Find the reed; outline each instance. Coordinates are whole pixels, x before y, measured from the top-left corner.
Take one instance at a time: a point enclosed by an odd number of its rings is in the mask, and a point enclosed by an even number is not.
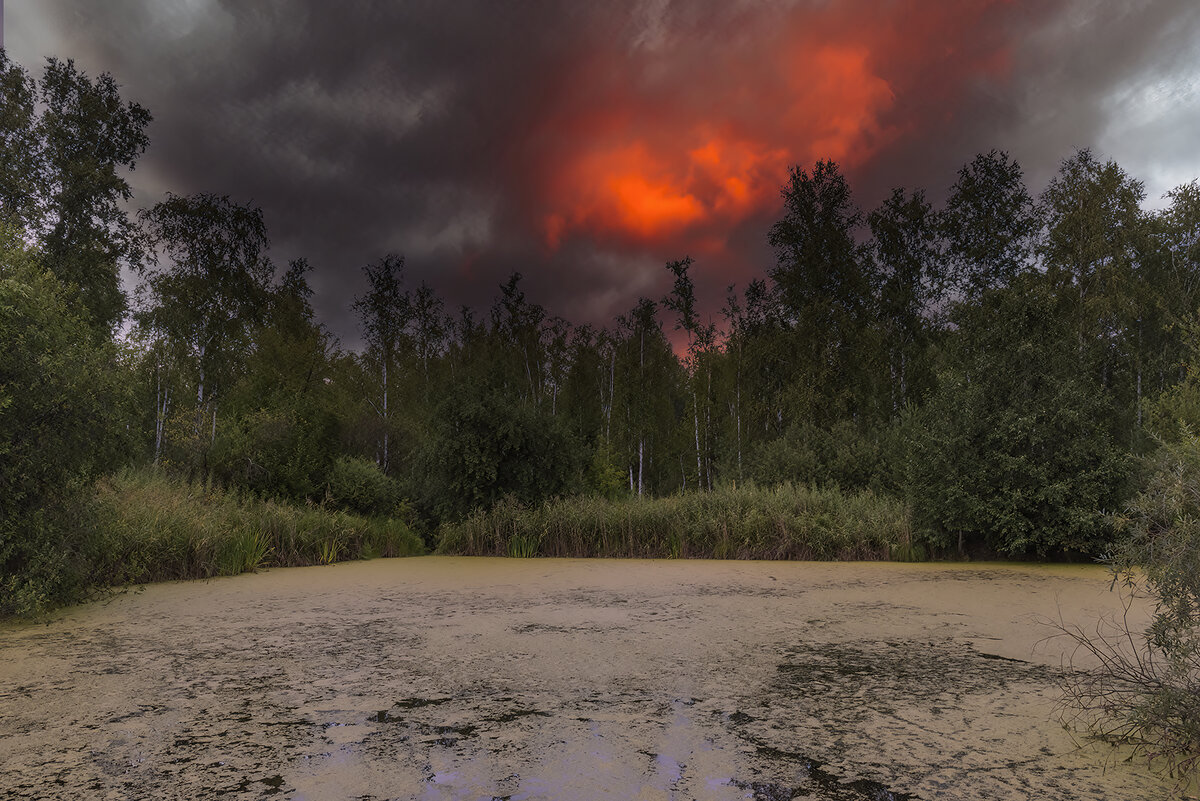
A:
[[[902,501],[868,492],[845,493],[834,488],[814,488],[790,483],[768,488],[745,484],[719,487],[713,491],[656,498],[609,500],[593,496],[570,497],[532,506],[508,498],[486,511],[477,511],[461,522],[441,525],[438,552],[465,555],[581,557],[793,559],[812,560],[849,559],[923,559],[922,550],[913,543],[908,509]]]
[[[204,483],[189,483],[152,470],[129,470],[101,480],[95,489],[93,522],[90,527],[91,583],[102,586],[175,579],[206,578],[218,575],[232,575],[265,567],[311,565],[379,556],[407,556],[424,552],[420,538],[401,520],[365,517],[314,506],[304,507],[279,503]]]

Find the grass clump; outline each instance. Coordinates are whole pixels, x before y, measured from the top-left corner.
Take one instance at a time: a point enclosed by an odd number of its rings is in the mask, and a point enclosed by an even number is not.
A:
[[[487,511],[477,511],[458,523],[444,523],[439,532],[439,553],[499,556],[790,559],[920,559],[920,548],[913,546],[908,508],[900,501],[866,491],[853,493],[786,484],[771,488],[722,486],[713,491],[656,498],[610,500],[598,497],[573,497],[530,506],[509,498]]]
[[[407,556],[424,552],[420,538],[402,521],[390,518],[366,517],[316,506],[303,507],[270,501],[207,484],[190,483],[152,471],[126,471],[100,481],[96,488],[90,550],[96,555],[92,565],[92,583],[98,586],[238,574],[272,566],[300,566],[382,556]]]

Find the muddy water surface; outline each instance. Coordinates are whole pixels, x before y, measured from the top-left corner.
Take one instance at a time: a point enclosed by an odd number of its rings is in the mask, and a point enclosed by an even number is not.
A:
[[[48,625],[0,627],[0,798],[417,799],[1124,799],[1165,797],[1166,787],[1141,766],[1077,744],[1052,718],[1054,678],[1066,644],[1050,640],[1040,617],[1088,622],[1120,608],[1102,569],[1078,567],[580,560],[515,560],[426,557],[282,570],[207,582],[163,584],[69,611]]]

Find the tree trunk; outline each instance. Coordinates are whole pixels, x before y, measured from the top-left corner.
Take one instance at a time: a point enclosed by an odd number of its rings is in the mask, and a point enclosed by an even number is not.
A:
[[[383,432],[381,468],[386,475],[389,462],[389,433],[390,425],[388,407],[388,359],[385,353],[382,362],[382,388],[383,392],[382,401],[382,414],[384,430]]]
[[[644,439],[639,439],[638,458],[637,494],[640,499],[643,494],[643,477],[644,455]]]
[[[699,429],[699,420],[698,397],[693,383],[694,430],[697,470],[697,487],[703,486],[703,478],[701,458],[701,453]]]

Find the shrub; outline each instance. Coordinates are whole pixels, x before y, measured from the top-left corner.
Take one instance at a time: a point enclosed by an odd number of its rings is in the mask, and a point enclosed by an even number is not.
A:
[[[398,484],[382,472],[374,462],[362,458],[342,457],[335,462],[328,477],[328,492],[332,503],[339,508],[367,515],[387,515],[393,512],[400,500]]]
[[[1149,598],[1155,612],[1146,631],[1132,631],[1127,619],[1100,622],[1092,634],[1076,627],[1063,629],[1098,665],[1092,669],[1067,671],[1064,675],[1064,719],[1082,724],[1091,735],[1106,742],[1130,746],[1185,782],[1200,766],[1200,440],[1184,427],[1177,441],[1165,444],[1150,459],[1149,480],[1117,524],[1123,535],[1110,559],[1115,581],[1124,591],[1128,608],[1136,597]]]
[[[441,519],[460,520],[474,509],[488,508],[507,495],[528,503],[537,503],[567,491],[583,471],[583,450],[577,446],[560,418],[533,404],[503,393],[485,383],[469,383],[442,402],[434,419],[432,436],[426,444],[423,461],[427,468],[426,505]],[[606,481],[601,466],[600,483]]]

